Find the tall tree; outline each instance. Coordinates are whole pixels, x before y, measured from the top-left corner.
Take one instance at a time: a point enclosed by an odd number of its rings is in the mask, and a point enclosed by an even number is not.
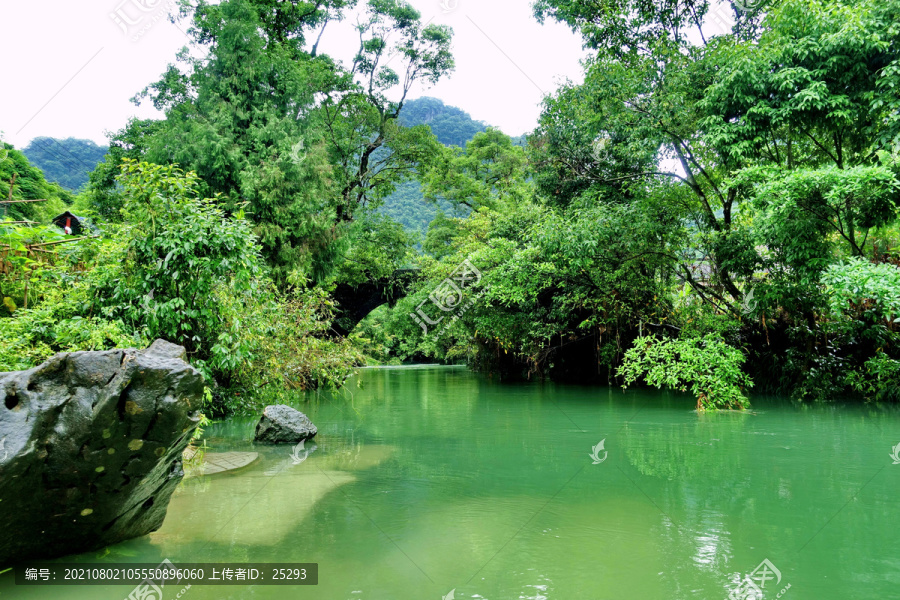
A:
[[[337,221],[352,220],[354,211],[371,200],[378,201],[386,196],[418,166],[425,164],[441,149],[432,132],[424,124],[404,129],[398,120],[412,86],[419,81],[434,84],[455,67],[450,51],[451,31],[447,26],[421,25],[421,15],[408,4],[394,0],[370,0],[365,19],[358,24],[359,46],[348,75],[349,84],[328,93],[322,105],[333,163],[338,164],[342,183],[340,204],[337,208]],[[399,85],[398,99],[391,99],[388,92]],[[389,65],[396,58],[400,58],[399,72]]]
[[[584,85],[566,87],[554,98],[549,99],[533,144],[539,187],[552,201],[565,205],[574,198],[586,195],[604,201],[625,201],[647,193],[648,187],[667,186],[671,201],[695,227],[694,248],[681,256],[680,273],[706,301],[737,314],[741,293],[729,263],[736,240],[745,241],[735,220],[742,199],[738,188],[728,186],[728,177],[749,163],[711,144],[703,137],[704,91],[713,83],[730,48],[744,36],[753,35],[764,8],[772,3],[763,2],[752,13],[733,3],[739,34],[707,37],[703,28],[710,5],[706,0],[675,0],[649,3],[636,0],[609,0],[587,4],[565,0],[538,0],[534,9],[539,19],[550,17],[560,20],[582,34],[586,46],[597,51],[587,66]],[[699,275],[697,265],[710,264],[711,273],[701,266]]]
[[[397,114],[412,85],[419,80],[436,81],[452,67],[449,29],[421,24],[418,12],[395,0],[370,0],[365,19],[357,26],[361,46],[349,69],[317,50],[324,28],[340,20],[356,2],[343,0],[274,2],[270,0],[227,0],[216,4],[201,0],[196,6],[182,8],[196,46],[207,53],[203,59],[184,50],[179,56],[183,69],[173,65],[135,99],[139,102],[148,99],[167,116],[161,124],[136,123],[117,137],[131,157],[161,164],[175,163],[199,175],[202,195],[219,197],[228,211],[244,206],[278,282],[291,284],[323,279],[344,251],[342,239],[357,207],[382,196],[427,153],[431,139],[427,130],[405,129],[396,124]],[[397,54],[397,66],[406,72],[402,79],[384,63]],[[399,100],[388,100],[397,85]],[[391,36],[399,38],[394,45],[387,44]]]
[[[500,200],[508,202],[531,197],[531,189],[526,183],[529,176],[526,170],[525,152],[521,147],[513,145],[511,138],[493,127],[474,136],[463,149],[454,146],[443,150],[444,157],[423,173],[424,191],[425,197],[431,200],[448,202],[453,206],[463,206],[470,210],[493,205]]]

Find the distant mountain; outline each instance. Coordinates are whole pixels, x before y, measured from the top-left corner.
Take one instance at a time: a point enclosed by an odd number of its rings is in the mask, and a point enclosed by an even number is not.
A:
[[[399,117],[399,123],[408,127],[426,123],[441,143],[445,145],[454,145],[462,147],[478,133],[486,130],[489,125],[481,121],[473,120],[468,113],[454,106],[445,105],[439,98],[424,97],[408,101],[404,106]],[[423,199],[418,181],[411,180],[398,185],[396,191],[385,199],[384,203],[379,210],[404,226],[407,231],[418,232],[424,241],[425,234],[439,207]],[[440,207],[450,216],[456,216],[448,205]]]
[[[454,106],[445,105],[439,98],[424,97],[408,101],[404,106],[399,116],[399,123],[407,127],[422,124],[427,124],[440,142],[446,145],[456,145],[462,147],[479,132],[484,131],[489,125],[481,121],[473,120],[468,113]]]
[[[48,137],[39,137],[33,139],[28,146],[22,149],[23,154],[27,157],[29,162],[42,170],[47,181],[54,181],[58,183],[64,188],[74,192],[79,190],[88,180],[88,175],[104,157],[108,150],[107,146],[100,146],[89,140],[71,138],[63,139]]]

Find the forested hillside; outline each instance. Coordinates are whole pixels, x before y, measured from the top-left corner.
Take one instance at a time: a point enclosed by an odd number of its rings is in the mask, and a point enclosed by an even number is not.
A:
[[[405,104],[399,118],[399,122],[405,126],[410,127],[423,124],[428,126],[440,142],[445,145],[454,145],[462,147],[477,133],[483,131],[489,126],[485,122],[473,120],[469,114],[463,110],[453,106],[445,105],[439,98],[423,97],[411,100]]]
[[[99,146],[92,141],[72,138],[62,139],[47,137],[36,137],[22,151],[32,165],[41,169],[46,179],[58,183],[64,188],[73,192],[80,190],[89,180],[89,175],[103,159],[108,150],[107,146]]]
[[[401,112],[399,120],[404,126],[427,125],[442,144],[464,147],[475,135],[488,127],[484,122],[472,120],[469,114],[458,108],[446,105],[439,99],[426,97],[408,101]],[[421,186],[417,180],[411,179],[398,185],[396,191],[386,198],[380,212],[390,217],[404,226],[407,231],[416,233],[423,239],[430,224],[439,210],[459,217],[466,212],[455,211],[453,206],[440,200],[434,201],[425,200],[422,194]]]
[[[47,224],[51,219],[65,210],[74,200],[73,195],[56,183],[47,181],[41,169],[31,164],[25,154],[15,149],[10,144],[1,144],[0,149],[0,201],[12,200],[11,204],[0,204],[0,219],[33,221],[42,224]]]

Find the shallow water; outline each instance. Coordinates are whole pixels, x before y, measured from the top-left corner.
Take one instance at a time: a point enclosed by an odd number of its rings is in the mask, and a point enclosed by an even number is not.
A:
[[[636,600],[724,599],[767,558],[781,577],[765,581],[765,599],[792,599],[900,599],[900,468],[889,456],[900,440],[900,411],[859,406],[803,406],[776,399],[755,398],[753,413],[696,414],[691,397],[663,393],[547,384],[501,384],[456,367],[366,369],[340,393],[298,395],[295,405],[320,427],[313,453],[297,465],[289,447],[256,447],[250,442],[255,420],[241,419],[210,426],[206,435],[212,451],[258,451],[261,460],[239,472],[186,479],[175,495],[159,532],[97,552],[66,558],[90,562],[318,562],[318,586],[193,586],[182,599],[438,600],[452,592],[455,599]],[[133,586],[85,587],[14,587],[8,573],[0,577],[0,599],[125,599]],[[181,590],[167,585],[165,600]]]

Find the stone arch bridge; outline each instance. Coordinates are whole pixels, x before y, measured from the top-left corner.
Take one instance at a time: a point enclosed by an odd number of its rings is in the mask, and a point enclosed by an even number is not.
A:
[[[376,308],[384,304],[392,306],[411,291],[414,283],[421,278],[420,269],[399,269],[389,276],[359,284],[354,286],[344,283],[338,284],[332,295],[337,304],[337,311],[332,326],[333,331],[343,336],[347,336],[356,326],[363,319]]]

